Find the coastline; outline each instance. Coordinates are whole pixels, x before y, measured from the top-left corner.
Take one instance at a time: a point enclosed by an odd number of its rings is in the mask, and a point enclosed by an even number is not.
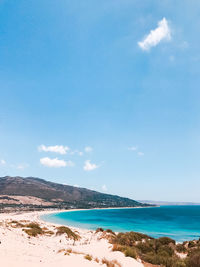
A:
[[[48,214],[50,214],[64,212],[82,211],[97,210],[105,210],[122,209],[132,209],[149,208],[154,208],[161,207],[157,205],[155,206],[139,207],[113,207],[103,208],[99,208],[83,209],[68,209],[48,210],[37,211],[39,214],[40,212],[44,214],[41,214],[40,216]],[[31,210],[30,212],[32,212]]]
[[[4,213],[0,213],[0,237],[1,245],[0,256],[2,265],[8,267],[35,267],[39,266],[46,267],[54,267],[58,265],[61,267],[67,266],[74,267],[82,266],[83,267],[96,267],[101,266],[106,267],[106,264],[101,264],[104,258],[109,261],[116,261],[123,267],[141,267],[145,266],[141,262],[129,257],[125,257],[123,253],[118,251],[112,251],[112,246],[105,237],[103,238],[101,233],[95,233],[95,231],[73,227],[69,227],[81,237],[80,241],[75,242],[63,235],[58,237],[56,234],[56,229],[62,224],[51,223],[41,219],[42,215],[54,213],[75,211],[79,211],[81,209],[76,209],[74,210],[56,210],[40,211],[26,212]],[[48,229],[49,232],[55,233],[52,236],[44,235],[33,237],[28,236],[21,228],[15,227],[11,222],[16,221],[22,223],[37,223],[44,229]],[[87,260],[85,255],[90,255],[93,260]],[[69,255],[65,253],[65,250],[72,251]]]
[[[169,213],[168,217],[173,219],[176,214],[173,210],[174,206],[173,205],[171,210],[171,206],[166,206],[162,207],[158,206],[162,209],[160,210],[152,210],[130,211],[133,217],[138,214],[137,218],[139,218],[138,221],[135,217],[134,222],[130,221],[130,225],[124,223],[124,221],[129,222],[126,219],[126,212],[121,215],[121,211],[119,214],[114,212],[114,210],[133,209],[138,209],[139,207],[129,208],[131,207],[120,208],[122,207],[110,208],[81,209],[59,210],[41,211],[39,215],[39,220],[47,223],[51,223],[59,225],[64,225],[71,228],[78,230],[93,231],[100,227],[105,230],[110,229],[116,233],[122,232],[123,233],[132,231],[145,234],[153,238],[168,237],[174,239],[177,243],[181,243],[187,241],[195,240],[199,239],[199,232],[197,226],[195,224],[193,231],[187,228],[187,219],[184,226],[183,224],[182,228],[178,227],[179,219],[170,225],[163,225],[162,230],[159,227],[163,217],[168,208]],[[157,212],[158,214],[157,222],[155,218],[155,226],[153,230],[148,224],[146,224],[143,216],[146,216],[146,214],[153,214],[157,216]],[[105,210],[105,221],[98,221],[99,216],[104,216],[104,211],[99,213],[81,213],[81,211],[94,211],[97,210]],[[114,217],[120,216],[121,220],[117,222],[119,224],[113,223],[112,215],[112,213]],[[75,212],[79,212],[76,214],[67,214],[65,215],[61,213]],[[108,217],[106,214],[106,210],[113,210],[113,213],[108,212]],[[151,208],[153,207],[140,207],[142,208]],[[161,212],[162,216],[159,222],[160,216],[159,218]],[[49,214],[56,214],[51,216],[48,216]],[[169,214],[172,211],[172,215]]]
[[[38,211],[38,213],[42,213],[37,215],[37,220],[46,223],[52,223],[58,226],[63,224],[52,222],[47,221],[49,220],[45,220],[41,218],[43,215],[54,214],[65,212],[71,212],[82,211],[99,210],[107,210],[124,209],[130,209],[147,208],[155,208],[160,206],[150,206],[148,207],[119,207],[101,208],[83,209],[71,209],[63,210],[65,209],[58,210],[40,211]],[[75,229],[79,231],[82,230],[93,231],[95,231],[90,229],[79,227],[73,226],[70,226],[66,224],[66,226],[71,227],[69,228]]]

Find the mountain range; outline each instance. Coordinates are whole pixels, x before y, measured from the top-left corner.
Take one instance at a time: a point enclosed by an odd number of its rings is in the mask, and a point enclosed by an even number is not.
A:
[[[82,188],[66,185],[56,183],[48,181],[38,178],[30,177],[24,178],[19,176],[15,177],[6,176],[4,177],[0,177],[0,210],[23,210],[59,208],[63,209],[76,208],[97,208],[120,207],[139,207],[152,206],[149,204],[141,203],[137,201],[127,198],[122,197],[115,195],[106,194],[84,188]]]

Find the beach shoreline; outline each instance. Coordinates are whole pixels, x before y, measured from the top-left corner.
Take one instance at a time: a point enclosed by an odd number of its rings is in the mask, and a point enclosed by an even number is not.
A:
[[[56,210],[42,211],[38,211],[38,216],[37,220],[40,221],[48,223],[52,223],[59,226],[60,225],[62,225],[61,223],[51,222],[42,218],[42,216],[51,214],[55,214],[65,212],[72,212],[81,211],[104,210],[108,210],[125,209],[129,209],[146,208],[151,208],[160,207],[158,206],[151,206],[147,207],[117,207],[111,208],[113,207],[107,208],[101,208],[83,209],[69,209],[65,210],[65,209]],[[71,225],[70,226],[66,223],[65,225],[69,227],[77,230],[77,231],[82,230],[95,231],[93,230],[82,227],[78,227]],[[115,232],[117,232],[116,230]]]

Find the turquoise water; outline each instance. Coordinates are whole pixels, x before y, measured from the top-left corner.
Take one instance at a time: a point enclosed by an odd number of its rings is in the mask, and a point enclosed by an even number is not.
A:
[[[114,231],[122,231],[120,232],[132,231],[141,232],[157,238],[163,236],[167,236],[172,238],[179,242],[187,240],[198,239],[200,236],[200,206],[160,206],[162,207],[146,208],[120,209],[83,210],[81,211],[74,211],[43,215],[42,218],[43,220],[55,223],[82,228],[94,230],[99,227],[106,229],[111,229]]]

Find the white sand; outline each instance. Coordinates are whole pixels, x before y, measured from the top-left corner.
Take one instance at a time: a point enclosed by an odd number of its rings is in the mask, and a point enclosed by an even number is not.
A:
[[[76,241],[74,245],[72,240],[67,239],[65,235],[58,236],[54,235],[50,236],[45,235],[36,237],[30,237],[20,228],[13,228],[8,222],[14,220],[18,221],[23,220],[38,222],[43,227],[45,227],[55,232],[57,225],[45,222],[40,219],[39,216],[48,212],[28,212],[30,213],[14,214],[0,214],[0,265],[4,267],[35,267],[39,266],[46,267],[96,267],[101,266],[106,267],[106,264],[102,264],[101,260],[105,258],[110,261],[115,260],[120,263],[122,267],[142,267],[143,264],[130,257],[125,257],[123,253],[119,252],[112,252],[112,246],[105,238],[101,239],[101,233],[96,234],[92,231],[74,228],[70,227],[72,230],[77,231],[81,237],[81,241]],[[64,252],[57,252],[60,250],[66,250],[71,248],[73,252],[66,256]],[[92,256],[93,260],[89,261],[83,257],[88,254]],[[98,258],[99,262],[96,262],[94,258]]]

